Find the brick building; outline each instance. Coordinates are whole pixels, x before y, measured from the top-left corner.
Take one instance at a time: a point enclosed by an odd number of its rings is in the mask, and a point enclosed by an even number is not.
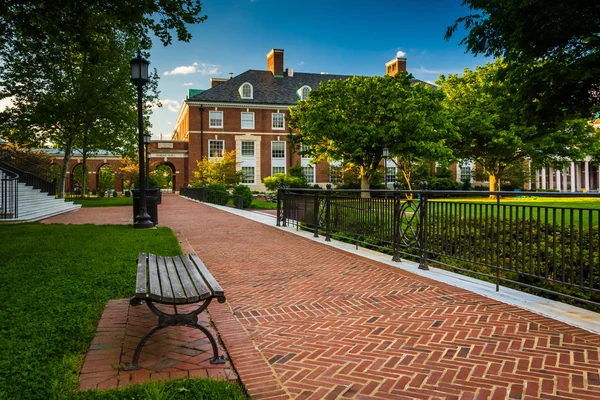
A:
[[[229,79],[211,78],[210,90],[192,92],[181,108],[172,137],[173,142],[187,142],[188,160],[182,184],[193,180],[193,171],[197,169],[196,159],[220,157],[224,151],[236,150],[236,158],[245,177],[243,183],[255,190],[264,191],[263,179],[276,173],[286,173],[290,167],[300,163],[310,183],[324,184],[330,181],[329,166],[325,163],[310,165],[311,160],[301,157],[288,146],[287,137],[292,131],[287,125],[286,119],[289,109],[308,96],[310,92],[331,79],[348,79],[351,75],[332,75],[325,73],[300,73],[284,66],[284,50],[272,49],[267,55],[267,70],[250,70]],[[406,58],[396,58],[386,64],[386,73],[393,75],[406,69]]]

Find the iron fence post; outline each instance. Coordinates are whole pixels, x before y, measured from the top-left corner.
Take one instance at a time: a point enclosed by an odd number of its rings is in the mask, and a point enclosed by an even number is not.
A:
[[[314,202],[313,212],[314,210],[314,216],[313,220],[314,224],[314,237],[317,238],[319,237],[318,233],[319,223],[319,191],[316,189],[319,189],[319,187],[316,183],[314,186],[315,191]]]
[[[496,244],[496,255],[497,253],[496,262],[496,292],[499,292],[500,270],[500,195],[497,195],[496,198],[497,202],[496,203],[496,210],[497,214],[496,219],[496,233],[497,237]]]
[[[424,270],[429,270],[428,266],[427,253],[427,244],[428,246],[427,237],[428,234],[427,229],[428,225],[427,220],[427,207],[428,209],[427,200],[427,193],[422,192],[420,198],[420,225],[421,225],[419,242],[420,250],[420,256],[419,269]],[[428,186],[427,182],[424,181],[420,183],[420,190],[426,191]]]
[[[394,225],[393,250],[393,254],[392,261],[398,262],[402,261],[400,256],[399,249],[399,233],[401,221],[400,215],[400,194],[397,190],[399,189],[399,183],[394,181],[394,191],[393,195],[394,209],[393,223]]]
[[[284,181],[282,179],[281,182],[278,188],[277,189],[277,211],[276,226],[281,226],[280,221],[281,223],[282,202],[284,183],[283,185]]]
[[[330,220],[331,193],[332,185],[327,183],[326,188],[327,188],[325,202],[326,210],[325,214],[326,232],[326,241],[331,241]]]

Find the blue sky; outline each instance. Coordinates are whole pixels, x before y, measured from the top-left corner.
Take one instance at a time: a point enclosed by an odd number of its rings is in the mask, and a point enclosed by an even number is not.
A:
[[[433,82],[442,74],[460,73],[466,68],[473,69],[489,60],[465,53],[465,47],[457,45],[465,34],[460,30],[449,43],[443,39],[447,27],[460,17],[468,14],[469,10],[461,6],[462,0],[424,0],[420,1],[388,0],[357,1],[353,0],[203,0],[203,12],[209,16],[204,23],[190,27],[193,38],[189,43],[176,42],[166,48],[156,39],[149,60],[160,76],[159,89],[163,107],[154,111],[151,130],[156,140],[162,131],[164,139],[170,139],[179,110],[189,88],[207,89],[211,77],[228,77],[230,72],[236,75],[250,69],[267,70],[266,54],[273,48],[284,49],[284,66],[298,72],[307,72],[371,76],[384,74],[386,62],[394,58],[399,50],[404,52],[407,59],[407,70],[419,79]]]

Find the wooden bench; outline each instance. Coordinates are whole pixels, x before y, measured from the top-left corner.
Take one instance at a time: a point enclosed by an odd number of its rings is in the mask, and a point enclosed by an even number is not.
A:
[[[135,350],[132,363],[126,366],[124,370],[135,370],[140,369],[138,362],[141,350],[149,337],[159,330],[171,326],[186,326],[198,328],[206,335],[211,344],[213,352],[212,364],[221,364],[226,362],[224,356],[219,356],[216,341],[210,332],[198,322],[197,316],[208,307],[213,298],[217,298],[220,303],[224,303],[226,299],[222,288],[217,282],[197,255],[193,254],[171,257],[165,257],[141,253],[138,259],[136,286],[136,292],[129,302],[133,307],[145,302],[151,311],[158,316],[158,324],[149,331],[140,341]],[[178,314],[176,305],[184,305],[201,302],[199,308],[190,313]],[[158,309],[153,303],[173,305],[175,314],[168,314]]]

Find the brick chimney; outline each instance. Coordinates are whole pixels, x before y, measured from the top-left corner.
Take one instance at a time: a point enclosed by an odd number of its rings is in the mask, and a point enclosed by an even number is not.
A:
[[[267,54],[268,70],[272,72],[274,77],[282,78],[284,75],[284,50],[280,49],[273,49]]]
[[[399,72],[406,72],[406,58],[397,57],[392,60],[386,63],[386,75],[394,76],[395,75]]]

